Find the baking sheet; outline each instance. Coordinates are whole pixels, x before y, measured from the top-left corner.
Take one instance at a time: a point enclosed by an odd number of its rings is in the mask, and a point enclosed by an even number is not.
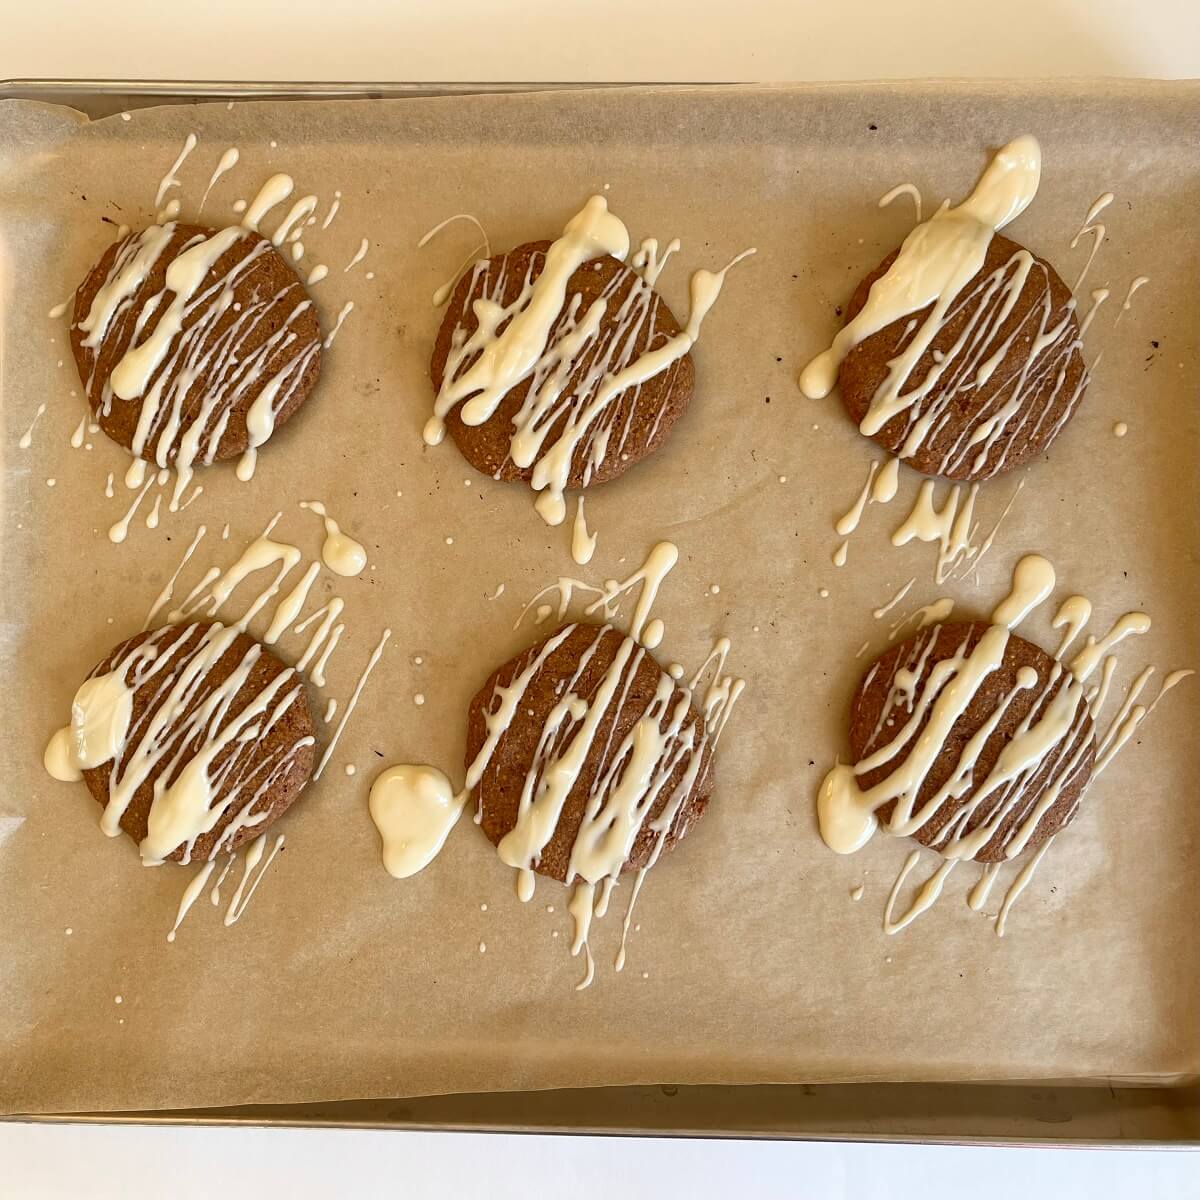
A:
[[[835,325],[830,309],[909,227],[903,211],[874,212],[875,196],[906,177],[935,197],[969,187],[988,147],[1031,128],[1047,151],[1041,196],[1013,232],[1070,271],[1064,243],[1101,190],[1118,193],[1094,279],[1152,278],[1116,331],[1097,320],[1104,361],[1077,421],[1028,480],[991,557],[959,598],[986,612],[1019,552],[1049,552],[1066,587],[1093,595],[1099,620],[1142,604],[1157,622],[1123,667],[1194,665],[1196,508],[1183,502],[1196,454],[1196,349],[1188,286],[1196,268],[1196,90],[1189,85],[1011,89],[989,85],[592,93],[423,101],[165,108],[88,126],[51,107],[6,104],[2,180],[5,633],[17,674],[6,795],[0,902],[6,1110],[182,1106],[654,1081],[1089,1078],[1165,1081],[1197,1070],[1195,891],[1185,869],[1198,831],[1186,784],[1195,777],[1194,696],[1181,687],[1093,791],[1085,813],[1047,859],[1001,941],[956,892],[899,939],[881,935],[878,909],[906,848],[881,838],[854,861],[832,857],[816,836],[811,791],[840,743],[858,644],[883,638],[869,611],[915,573],[914,602],[933,598],[929,549],[885,546],[913,480],[890,511],[870,514],[842,572],[830,566],[831,518],[851,500],[868,451],[835,407],[801,400],[793,375]],[[649,879],[625,975],[607,971],[617,924],[600,929],[598,984],[576,995],[561,889],[544,886],[526,909],[480,834],[464,822],[435,866],[403,885],[383,874],[364,798],[376,762],[460,762],[464,704],[491,667],[533,636],[510,628],[525,598],[569,566],[564,532],[541,527],[524,492],[476,480],[450,447],[422,450],[428,344],[439,318],[427,300],[471,243],[412,249],[429,225],[464,208],[482,217],[497,247],[550,233],[603,184],[634,236],[682,237],[684,266],[717,266],[749,243],[760,253],[735,271],[697,349],[699,399],[662,454],[588,501],[602,540],[592,577],[615,573],[663,535],[679,543],[683,559],[662,594],[666,655],[696,662],[715,632],[728,633],[751,687],[720,748],[718,800],[696,832]],[[384,623],[396,633],[330,771],[286,820],[287,847],[242,924],[228,931],[202,910],[165,946],[182,878],[139,869],[132,846],[98,836],[91,799],[44,777],[39,754],[83,671],[140,619],[200,521],[234,526],[223,561],[281,505],[288,536],[316,550],[317,531],[293,505],[312,491],[371,548],[376,571],[343,588],[354,619],[329,681],[343,701]],[[103,476],[122,460],[101,438],[90,454],[65,444],[81,410],[61,328],[45,319],[110,238],[98,215],[146,221],[155,183],[191,129],[202,145],[182,173],[186,216],[224,147],[238,144],[244,161],[213,211],[285,168],[309,191],[343,190],[343,213],[312,248],[332,266],[347,262],[362,235],[373,243],[363,267],[317,297],[328,323],[347,297],[358,305],[330,355],[319,395],[265,452],[250,487],[217,470],[190,512],[113,548],[103,534],[123,502],[103,500]],[[686,273],[675,267],[660,284],[678,313],[686,309]],[[14,448],[41,397],[49,410],[27,453]],[[864,902],[847,898],[867,870]]]

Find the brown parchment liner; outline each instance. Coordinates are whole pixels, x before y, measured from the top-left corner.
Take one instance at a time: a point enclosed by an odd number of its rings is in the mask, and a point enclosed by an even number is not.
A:
[[[170,1107],[624,1083],[1095,1078],[1166,1082],[1200,1069],[1196,681],[1180,686],[1095,786],[998,938],[963,902],[969,872],[956,873],[941,903],[904,934],[887,939],[879,926],[885,892],[909,847],[882,836],[851,859],[830,854],[815,831],[813,789],[843,743],[846,705],[863,666],[887,632],[869,613],[915,574],[907,606],[954,594],[962,616],[989,612],[1018,554],[1040,549],[1057,564],[1061,588],[1092,596],[1099,624],[1134,606],[1151,611],[1154,630],[1124,648],[1120,684],[1144,664],[1200,667],[1196,280],[1200,275],[1200,94],[1194,85],[924,85],[610,91],[422,100],[163,107],[91,124],[68,110],[11,100],[0,106],[0,387],[4,641],[8,675],[0,829],[0,1109],[11,1112]],[[481,833],[465,819],[433,866],[406,883],[385,875],[365,798],[375,771],[390,761],[430,761],[460,776],[466,702],[492,668],[535,636],[511,626],[531,592],[570,568],[567,531],[543,526],[525,489],[478,479],[450,445],[427,451],[418,436],[432,400],[426,365],[439,318],[429,296],[474,244],[465,227],[417,253],[418,236],[451,212],[475,212],[499,249],[556,233],[589,194],[604,189],[633,236],[681,237],[684,250],[659,283],[676,313],[686,314],[686,273],[754,244],[759,254],[735,268],[696,348],[697,399],[660,454],[588,499],[600,546],[588,577],[615,576],[664,536],[682,551],[657,608],[668,624],[663,656],[696,663],[718,632],[733,637],[732,665],[751,682],[719,750],[709,815],[647,881],[624,975],[610,971],[620,920],[598,925],[596,985],[576,994],[563,889],[543,881],[527,907]],[[315,497],[368,546],[374,569],[339,585],[352,622],[329,679],[342,704],[385,623],[395,635],[328,770],[285,819],[286,847],[240,925],[228,931],[203,899],[170,947],[164,939],[187,876],[175,867],[143,870],[130,841],[104,839],[86,789],[49,780],[40,757],[80,678],[114,642],[133,632],[200,521],[211,529],[184,582],[233,555],[281,507],[280,534],[316,553],[320,526],[295,503]],[[831,518],[850,504],[873,452],[830,400],[804,401],[794,376],[839,324],[833,310],[911,225],[907,200],[879,213],[874,200],[899,180],[916,181],[929,204],[965,193],[993,147],[1028,129],[1043,141],[1042,191],[1011,232],[1073,279],[1086,251],[1065,249],[1090,202],[1109,189],[1108,235],[1090,280],[1115,292],[1089,343],[1105,355],[1075,422],[1037,465],[977,581],[935,588],[930,547],[887,545],[918,485],[907,472],[892,506],[869,510],[843,570],[831,566]],[[333,225],[304,239],[331,275],[315,292],[327,328],[346,298],[356,301],[308,405],[264,450],[252,485],[238,485],[231,466],[202,472],[206,492],[189,511],[114,548],[104,535],[127,501],[103,499],[103,477],[126,460],[98,434],[91,453],[66,444],[83,406],[61,323],[46,319],[114,236],[101,217],[144,225],[157,183],[189,130],[201,144],[180,172],[188,218],[222,150],[238,145],[243,162],[213,190],[204,218],[223,220],[276,169],[343,208]],[[1011,476],[984,485],[980,513],[997,513],[1016,482]],[[1114,312],[1134,274],[1151,277],[1115,331]],[[16,443],[41,401],[48,409],[27,452]],[[366,262],[342,275],[362,235],[372,240]],[[1045,614],[1028,631],[1049,644]]]

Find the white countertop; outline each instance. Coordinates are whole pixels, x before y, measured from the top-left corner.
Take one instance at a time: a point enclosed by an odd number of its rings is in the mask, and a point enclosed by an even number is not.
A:
[[[3,4],[0,76],[305,80],[668,81],[756,81],[971,76],[1136,75],[1172,77],[1200,75],[1200,6],[1192,0],[1011,0],[1003,5],[977,5],[968,0],[832,0],[608,0],[603,4],[564,0],[455,0],[436,4],[412,0],[288,0],[208,0],[189,8],[142,0],[112,0],[107,4],[81,4],[76,0]]]
[[[0,3],[0,77],[425,81],[731,81],[976,76],[1200,76],[1200,2],[1184,0],[1010,0],[1003,6],[972,5],[968,0],[836,0],[820,4],[802,0],[610,0],[605,4],[560,0],[342,0],[210,1],[188,7],[138,0],[82,5],[75,0]],[[166,1128],[0,1124],[0,1195],[7,1197],[200,1197],[453,1196],[526,1197],[543,1190],[574,1197],[619,1193],[623,1200],[642,1195],[847,1197],[998,1198],[1200,1197],[1200,1161],[1193,1153],[1064,1151],[787,1143],[300,1130]]]

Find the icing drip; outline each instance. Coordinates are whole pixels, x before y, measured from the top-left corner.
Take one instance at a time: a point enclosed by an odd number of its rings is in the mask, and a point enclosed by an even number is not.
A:
[[[1130,283],[1113,325],[1119,324],[1125,312],[1130,310],[1135,293],[1151,281],[1148,276],[1137,276]]]
[[[535,595],[524,608],[513,628],[518,627],[530,610],[537,606],[541,619],[547,619],[553,610],[540,604],[544,597],[554,593],[558,598],[557,619],[564,620],[576,590],[597,597],[584,609],[585,615],[593,616],[599,613],[608,621],[618,613],[618,602],[621,597],[637,588],[639,593],[630,625],[631,635],[652,650],[661,640],[665,629],[659,619],[648,620],[650,611],[661,585],[678,560],[678,547],[669,541],[655,544],[641,567],[622,581],[610,580],[600,587],[569,577],[562,577]]]
[[[388,768],[377,778],[370,791],[369,812],[383,842],[384,867],[393,878],[407,878],[426,867],[440,851],[465,806],[466,793],[455,794],[445,774],[432,767],[406,764]]]
[[[157,189],[154,203],[156,209],[161,205],[169,189],[181,186],[176,174],[181,166],[197,145],[197,136],[193,133],[189,133],[179,154],[170,169],[163,177]]]
[[[577,565],[587,565],[591,560],[595,551],[598,535],[594,533],[589,534],[584,513],[584,495],[579,495],[577,502],[577,506],[572,535],[571,551],[573,560]]]
[[[202,211],[213,187],[222,176],[233,168],[239,162],[239,152],[237,148],[231,147],[223,153],[208,182],[197,210]]]
[[[1079,229],[1068,245],[1070,249],[1075,249],[1083,238],[1091,235],[1093,239],[1088,257],[1072,288],[1072,293],[1078,293],[1106,236],[1106,227],[1096,219],[1101,213],[1114,199],[1112,192],[1106,192],[1097,199],[1090,208]]]
[[[331,347],[344,322],[353,310],[355,306],[353,301],[348,301],[340,309],[334,325],[322,344],[323,348],[327,349]]]
[[[515,300],[507,307],[501,303],[508,281],[505,264],[494,269],[487,260],[475,263],[466,294],[478,325],[468,337],[461,325],[456,332],[434,408],[422,434],[427,445],[438,445],[444,438],[446,417],[456,406],[465,425],[480,426],[492,418],[503,398],[520,383],[532,381],[513,423],[509,457],[518,468],[532,468],[532,487],[539,495],[535,507],[548,524],[559,525],[566,516],[565,493],[574,463],[582,456],[586,463],[585,483],[608,452],[614,435],[623,448],[629,433],[629,421],[616,428],[622,395],[665,371],[673,371],[699,337],[701,324],[720,292],[726,272],[752,250],[738,256],[719,272],[698,271],[691,277],[691,311],[684,331],[637,354],[637,347],[654,328],[659,301],[650,283],[667,258],[657,259],[655,243],[645,242],[632,264],[639,277],[630,286],[627,274],[620,272],[583,313],[578,298],[567,303],[568,282],[577,268],[605,254],[624,262],[630,247],[628,232],[601,196],[593,196],[542,257],[539,274],[530,269]],[[599,328],[612,303],[618,321],[602,337]]]
[[[46,404],[42,403],[38,406],[32,422],[20,437],[18,443],[19,449],[29,449],[32,444],[33,435],[37,425],[44,413],[46,408]]]
[[[267,834],[263,833],[253,840],[246,849],[243,860],[243,873],[223,919],[223,924],[228,927],[236,923],[244,914],[254,894],[283,845],[286,837],[282,834],[277,835],[271,851],[256,877],[250,882],[254,870],[263,858]]]
[[[953,578],[965,578],[976,569],[992,546],[999,530],[1025,483],[1021,480],[990,531],[981,542],[975,541],[980,530],[974,516],[979,484],[969,484],[964,497],[962,484],[951,484],[939,509],[936,497],[937,480],[928,479],[921,481],[912,510],[891,536],[892,546],[901,547],[914,540],[937,544],[938,550],[934,573],[935,582],[939,585]]]
[[[867,478],[854,502],[844,515],[835,522],[835,530],[844,540],[838,545],[832,560],[836,566],[844,566],[848,556],[849,538],[857,529],[867,507],[873,503],[887,504],[895,497],[898,487],[899,458],[884,459],[882,466],[874,460],[869,466]]]
[[[150,609],[142,626],[142,631],[149,629],[162,608],[173,599],[175,584],[206,533],[206,528],[202,523],[197,529],[192,541],[189,545],[176,569],[156,598]]]
[[[899,603],[904,599],[916,581],[914,577],[901,586],[885,604],[873,610],[872,615],[877,620],[881,619]]]
[[[388,627],[383,632],[368,660],[351,695],[344,712],[319,762],[313,777],[315,781],[320,778],[342,735],[347,724],[357,705],[368,678],[382,656],[383,651],[393,632]],[[314,681],[317,681],[317,671],[314,669]]]
[[[478,259],[481,253],[486,257],[491,257],[491,248],[490,241],[480,221],[471,214],[459,213],[445,219],[429,230],[417,243],[418,249],[422,248],[441,232],[456,221],[465,221],[473,225],[478,231],[482,241],[476,245],[449,279],[434,292],[432,299],[433,307],[439,307],[444,304],[451,294],[458,278],[466,268]]]
[[[166,936],[167,942],[172,943],[176,940],[177,933],[187,914],[207,883],[216,864],[216,859],[210,859],[197,870],[186,887],[177,910],[175,921],[171,929]]]
[[[946,879],[956,864],[956,859],[945,859],[919,889],[910,907],[899,919],[893,920],[893,911],[901,889],[905,880],[918,861],[920,852],[914,849],[909,854],[893,885],[886,904],[883,922],[884,932],[889,935],[899,932],[932,906],[940,896]]]
[[[915,208],[915,220],[918,226],[921,222],[922,212],[922,199],[920,191],[914,184],[906,182],[897,185],[881,196],[878,202],[878,207],[882,209],[888,206],[901,195],[908,195],[913,201]]]
[[[369,248],[369,240],[363,237],[355,254],[343,269],[343,273],[347,273],[365,257]]]
[[[323,503],[316,501],[302,501],[300,507],[311,511],[322,519],[327,534],[322,547],[322,558],[326,566],[340,576],[351,577],[359,575],[366,566],[367,556],[365,548],[358,542],[343,531],[335,520],[329,516]]]

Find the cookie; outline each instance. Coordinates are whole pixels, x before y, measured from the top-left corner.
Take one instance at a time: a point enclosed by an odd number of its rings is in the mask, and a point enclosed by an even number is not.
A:
[[[268,240],[239,226],[221,230],[171,223],[129,234],[108,249],[77,290],[70,334],[71,346],[90,408],[104,433],[139,457],[163,466],[209,463],[234,457],[262,443],[300,407],[316,383],[321,367],[321,331],[315,307],[294,272]]]
[[[535,464],[558,442],[568,424],[596,400],[601,381],[662,346],[682,331],[663,299],[638,273],[614,257],[604,255],[584,263],[569,278],[562,307],[553,325],[538,369],[506,393],[490,417],[478,426],[463,423],[460,402],[447,414],[446,425],[461,453],[476,469],[502,481],[531,481]],[[615,479],[663,443],[693,396],[694,366],[688,353],[649,378],[617,392],[592,421],[571,454],[567,487],[583,488]],[[449,302],[432,354],[431,375],[434,388],[440,392],[447,375],[457,379],[479,356],[459,350],[479,326],[475,305],[482,297],[509,309],[542,272],[550,242],[540,240],[479,262],[460,279]],[[564,385],[537,425],[547,433],[531,464],[519,467],[511,457],[515,420],[535,388],[536,396],[547,400],[560,383]],[[570,353],[563,378],[556,378],[553,350],[578,328],[597,299],[606,302],[597,330]]]
[[[213,623],[190,623],[140,633],[117,646],[93,672],[93,677],[119,671],[133,694],[130,724],[114,759],[82,772],[93,798],[106,807],[116,792],[133,791],[119,819],[120,828],[141,845],[150,828],[152,805],[164,805],[171,787],[200,755],[212,756],[203,771],[211,793],[208,811],[213,826],[151,858],[183,862],[205,860],[258,836],[290,807],[312,774],[315,759],[314,729],[303,678],[245,633]],[[155,787],[169,791],[156,800]]]
[[[1074,816],[1094,765],[1095,733],[1087,702],[1067,669],[1036,645],[1009,631],[998,668],[985,675],[938,749],[919,786],[912,812],[917,813],[953,778],[959,779],[952,791],[911,836],[938,851],[994,821],[995,831],[971,857],[985,863],[1003,861],[1012,842],[1022,851],[1034,848],[1064,828]],[[926,690],[936,664],[970,654],[988,631],[1001,627],[964,622],[932,626],[888,651],[869,668],[852,702],[850,737],[853,760],[859,764],[896,740],[915,711],[922,714],[913,731],[887,760],[856,777],[864,792],[879,784],[910,758],[930,719],[934,699]],[[1020,734],[1042,721],[1061,690],[1070,684],[1078,692],[1078,701],[1066,715],[1069,726],[1058,740],[1038,754],[1011,781],[982,790],[1002,751]],[[892,799],[875,810],[885,827],[897,803]],[[1044,800],[1048,805],[1031,830],[1026,824]],[[988,721],[996,721],[990,732],[983,732]],[[967,812],[978,795],[977,808]]]
[[[589,804],[606,802],[622,782],[635,725],[650,713],[664,735],[680,702],[688,699],[647,650],[607,625],[569,624],[497,669],[471,702],[468,717],[466,761],[469,769],[488,738],[488,714],[494,714],[503,698],[501,690],[516,687],[520,696],[472,794],[485,834],[496,845],[516,826],[523,792],[535,797],[551,766],[563,770],[562,761],[578,737],[586,737],[586,725],[606,681],[617,682],[597,724],[552,833],[532,867],[538,873],[567,882],[569,862]],[[665,738],[654,764],[664,772],[677,759],[643,818],[622,871],[638,870],[651,862],[661,835],[652,827],[671,803],[679,808],[662,837],[662,852],[670,849],[706,810],[713,786],[711,752],[702,717],[689,705],[672,736]],[[557,726],[561,702],[570,695],[579,698],[574,714]],[[537,667],[521,690],[521,676],[535,663]],[[690,777],[691,782],[685,795],[677,794]]]
[[[1051,265],[1004,236],[993,235],[982,268],[952,301],[945,319],[901,385],[901,396],[937,377],[927,395],[895,415],[871,436],[877,443],[922,473],[966,481],[982,480],[1019,467],[1046,450],[1069,421],[1083,397],[1088,378],[1082,354],[1079,325],[1069,291]],[[838,376],[844,406],[859,426],[889,377],[889,364],[918,336],[933,305],[892,322],[854,347],[842,362]],[[897,256],[894,252],[860,283],[846,310],[846,322],[853,319],[864,305],[872,285],[885,274]]]

